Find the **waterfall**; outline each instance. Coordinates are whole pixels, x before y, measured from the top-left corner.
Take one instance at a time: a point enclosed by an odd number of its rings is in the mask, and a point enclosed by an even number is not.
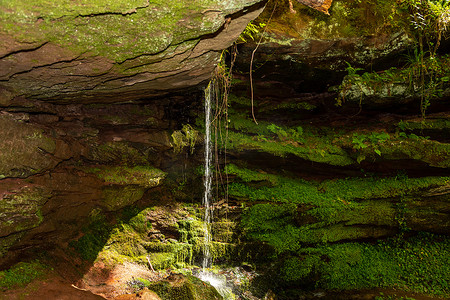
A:
[[[212,153],[211,132],[211,122],[212,104],[215,100],[215,83],[212,79],[204,91],[205,97],[205,147],[204,154],[205,158],[204,163],[204,193],[202,201],[204,208],[204,233],[205,231],[203,252],[202,271],[196,276],[202,280],[208,282],[222,295],[224,300],[234,300],[235,296],[229,286],[227,286],[226,278],[207,271],[206,269],[212,266],[211,250],[212,240],[211,226],[212,220],[212,202],[211,195],[212,181],[211,166],[213,151]]]
[[[211,81],[205,90],[205,141],[204,143],[205,147],[204,154],[205,158],[204,165],[204,193],[202,201],[204,208],[204,229],[205,235],[204,239],[203,258],[202,265],[203,269],[210,267],[212,262],[211,259],[210,251],[212,239],[210,230],[212,217],[211,198],[212,177],[211,170],[212,155],[211,134],[211,102],[214,97],[214,82]]]

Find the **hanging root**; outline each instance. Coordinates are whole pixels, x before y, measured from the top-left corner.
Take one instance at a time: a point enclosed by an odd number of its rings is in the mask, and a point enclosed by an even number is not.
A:
[[[255,117],[254,110],[254,101],[253,82],[252,76],[253,64],[254,56],[261,43],[267,28],[272,18],[274,13],[277,6],[277,3],[275,3],[269,19],[266,26],[265,25],[264,30],[260,37],[260,38],[255,48],[252,53],[250,63],[249,77],[250,81],[251,101],[251,107],[252,117],[255,123],[258,125],[258,123]]]

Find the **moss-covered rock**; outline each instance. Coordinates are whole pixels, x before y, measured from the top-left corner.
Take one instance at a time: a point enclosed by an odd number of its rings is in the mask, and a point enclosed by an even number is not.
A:
[[[0,240],[0,257],[2,257],[6,254],[7,254],[9,249],[15,244],[20,241],[20,239],[24,236],[26,232],[24,231],[16,233],[14,233],[9,235],[5,237],[1,237]]]
[[[373,244],[365,243],[348,243],[325,246],[315,249],[311,248],[305,249],[302,256],[287,257],[280,266],[281,276],[284,281],[280,285],[285,286],[307,282],[315,281],[317,286],[329,289],[355,289],[371,287],[388,287],[392,286],[409,291],[425,293],[430,293],[444,297],[448,295],[448,275],[450,271],[446,264],[448,260],[447,253],[448,237],[422,234],[400,243],[394,239]],[[429,278],[425,282],[423,278]]]
[[[443,216],[447,213],[449,207],[445,203],[429,198],[428,212],[421,209],[414,199],[424,199],[429,192],[435,189],[443,191],[444,198],[448,196],[446,189],[449,181],[449,177],[407,178],[403,177],[385,178],[366,178],[333,180],[317,183],[285,178],[270,174],[262,174],[234,167],[229,169],[230,173],[236,174],[249,183],[232,183],[229,188],[230,196],[236,197],[242,201],[264,201],[269,203],[252,205],[244,212],[241,225],[244,233],[251,239],[267,242],[280,252],[289,250],[294,251],[300,249],[303,244],[311,244],[370,238],[378,238],[393,235],[400,231],[411,227],[422,228],[438,233],[448,230],[448,224]],[[267,186],[252,186],[250,181],[260,181],[269,179],[272,184]],[[438,217],[438,222],[431,222]],[[425,221],[428,216],[430,221]],[[432,229],[430,224],[435,224]]]
[[[149,166],[121,167],[98,166],[93,168],[86,168],[85,171],[95,174],[98,178],[102,179],[105,183],[113,185],[134,185],[139,186],[145,188],[149,188],[157,186],[160,182],[166,175],[163,171]]]
[[[7,253],[8,249],[21,239],[28,231],[39,226],[43,222],[44,218],[42,211],[43,206],[47,202],[51,195],[48,189],[40,186],[31,186],[18,186],[14,187],[0,195],[0,257]],[[7,183],[5,188],[8,188]]]
[[[64,99],[111,102],[111,94],[123,93],[122,101],[164,94],[171,90],[195,86],[209,79],[222,50],[230,46],[244,29],[247,23],[260,13],[259,0],[238,0],[225,2],[216,0],[196,1],[137,1],[119,1],[113,4],[102,1],[73,3],[64,0],[56,7],[43,1],[33,4],[24,2],[19,4],[8,1],[0,5],[0,35],[6,42],[0,52],[0,77],[15,94],[25,94],[30,97],[45,99],[52,98],[60,101]],[[223,31],[227,16],[232,16],[227,29]],[[46,82],[45,88],[40,82]]]
[[[118,142],[110,142],[103,144],[96,146],[98,147],[92,146],[90,149],[89,158],[97,162],[105,163],[106,164],[110,163],[128,165],[126,166],[145,165],[147,162],[147,158],[135,148],[130,146],[128,143]]]
[[[447,79],[450,73],[450,66],[448,56],[436,57],[425,57],[423,64],[425,69],[429,69],[427,76],[419,80],[418,72],[421,72],[420,62],[416,61],[411,57],[412,62],[399,68],[393,67],[377,72],[366,72],[362,73],[362,69],[357,69],[349,65],[347,68],[349,75],[346,76],[339,87],[338,103],[342,105],[345,102],[359,103],[360,106],[371,109],[379,109],[383,107],[406,105],[414,100],[420,99],[422,95],[431,103],[444,101],[450,94],[450,86]],[[441,126],[445,124],[441,122]]]
[[[230,114],[230,122],[228,136],[229,140],[225,142],[227,149],[236,152],[256,151],[269,153],[276,156],[285,157],[289,155],[293,155],[304,160],[336,166],[356,166],[365,160],[375,162],[402,160],[408,160],[422,162],[432,167],[447,168],[449,164],[449,144],[430,139],[422,133],[412,134],[397,130],[393,132],[387,132],[378,128],[374,131],[351,129],[340,129],[324,126],[317,127],[297,122],[297,126],[289,127],[263,121],[256,124],[248,117],[233,110]]]
[[[189,275],[187,276],[180,274],[171,274],[169,277],[162,281],[154,283],[147,283],[148,288],[156,292],[162,299],[172,300],[221,300],[224,298],[208,283],[204,282],[197,278]]]
[[[47,190],[41,187],[36,186],[34,187],[23,187],[14,192],[2,195],[0,202],[0,237],[8,236],[9,234],[31,229],[38,226],[43,220],[41,209],[50,196]]]
[[[166,173],[158,169],[147,166],[123,167],[96,166],[98,167],[83,168],[84,171],[95,175],[107,184],[102,188],[103,201],[108,210],[113,211],[132,204],[141,199],[145,191],[150,188],[158,186],[165,177]]]

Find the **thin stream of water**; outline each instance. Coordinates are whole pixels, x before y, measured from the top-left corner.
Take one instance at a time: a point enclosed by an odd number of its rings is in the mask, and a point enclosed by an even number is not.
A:
[[[205,158],[204,163],[204,193],[202,201],[204,208],[204,233],[205,231],[202,266],[203,271],[197,276],[202,280],[210,283],[226,300],[235,298],[230,288],[226,284],[226,279],[207,271],[212,265],[212,259],[210,254],[211,250],[212,236],[211,232],[212,212],[211,198],[212,180],[211,166],[212,160],[211,126],[212,103],[215,96],[214,83],[212,80],[205,90],[205,142],[204,140],[205,147],[204,154]]]
[[[205,232],[202,264],[203,270],[210,267],[212,262],[211,261],[210,248],[212,239],[210,229],[212,217],[211,200],[212,175],[211,172],[212,152],[211,137],[211,110],[212,112],[211,102],[214,97],[214,85],[211,81],[205,90],[205,147],[204,154],[205,152],[204,171],[204,193],[202,201],[204,208],[204,232]]]

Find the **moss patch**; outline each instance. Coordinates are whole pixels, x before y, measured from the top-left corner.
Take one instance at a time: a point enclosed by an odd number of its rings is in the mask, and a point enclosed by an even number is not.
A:
[[[158,169],[152,167],[146,166],[124,167],[119,167],[100,166],[93,168],[87,168],[83,170],[94,174],[101,179],[107,183],[117,185],[137,185],[146,188],[150,188],[158,185],[162,179],[166,176],[166,173]]]
[[[101,212],[97,211],[92,211],[90,219],[88,224],[84,226],[82,230],[84,234],[82,237],[75,241],[70,242],[70,246],[74,248],[81,256],[84,259],[90,261],[95,261],[99,252],[101,251],[109,237],[110,233],[112,229],[112,225],[108,223],[105,217]]]
[[[120,63],[127,59],[160,52],[165,50],[172,44],[177,44],[186,40],[196,40],[202,35],[214,32],[223,24],[223,18],[215,14],[201,13],[207,10],[219,10],[224,12],[236,10],[240,3],[231,4],[212,0],[182,2],[173,0],[165,1],[158,0],[149,2],[141,0],[108,2],[103,0],[93,1],[80,1],[76,2],[65,0],[56,7],[47,1],[40,1],[31,3],[6,1],[0,10],[1,31],[14,36],[23,42],[41,42],[50,41],[61,46],[66,47],[79,54],[88,52],[93,55],[100,55]]]
[[[48,268],[48,266],[44,265],[40,261],[36,260],[31,262],[21,262],[15,265],[8,270],[0,271],[0,290],[4,290],[19,287],[24,286],[29,283],[35,279],[43,276]]]
[[[221,295],[208,283],[206,283],[195,277],[188,275],[175,274],[170,276],[167,280],[155,283],[150,283],[144,280],[143,283],[150,289],[156,292],[162,299],[173,300],[218,300],[223,299]]]
[[[146,188],[138,186],[133,185],[127,186],[123,186],[116,185],[112,186],[108,186],[103,188],[102,193],[103,203],[108,211],[115,211],[121,208],[131,205],[142,198],[146,190]]]
[[[81,254],[84,259],[91,261],[100,260],[109,265],[127,262],[133,262],[147,265],[149,259],[154,269],[181,268],[194,264],[195,258],[201,256],[205,247],[204,236],[204,223],[193,216],[187,217],[189,209],[168,212],[161,208],[153,208],[135,211],[129,216],[130,210],[126,210],[126,214],[118,218],[115,225],[107,221],[103,214],[97,211],[93,212],[90,222],[83,230],[84,236],[70,244]],[[213,241],[210,246],[213,259],[218,259],[230,255],[234,249],[234,245],[217,241]],[[157,228],[161,226],[161,219],[171,235],[177,235],[177,239],[164,236],[163,231],[159,232]],[[230,228],[230,222],[223,222],[221,228]]]
[[[448,296],[450,291],[449,286],[450,271],[449,262],[449,237],[427,234],[420,234],[403,242],[396,239],[388,240],[374,244],[362,243],[351,243],[331,245],[323,247],[304,249],[300,252],[305,256],[296,256],[286,259],[281,266],[283,279],[289,283],[298,282],[312,277],[321,278],[316,282],[316,287],[341,290],[382,287],[389,287],[414,292]]]
[[[41,209],[50,196],[48,192],[44,189],[39,187],[25,187],[4,196],[0,199],[0,235],[5,236],[15,232],[18,232],[31,229],[37,227],[43,220]]]
[[[244,233],[249,239],[266,242],[270,245],[279,253],[298,250],[305,244],[322,243],[364,238],[376,238],[394,234],[397,228],[405,228],[405,210],[410,206],[414,206],[414,196],[433,188],[447,186],[450,181],[450,177],[437,177],[409,178],[402,176],[383,178],[354,178],[335,180],[327,180],[320,183],[288,178],[270,174],[264,174],[230,165],[228,169],[229,174],[233,174],[241,178],[243,182],[234,181],[229,187],[229,195],[242,201],[269,202],[264,204],[259,203],[251,206],[244,211],[241,224]],[[252,182],[260,182],[256,187]]]
[[[175,153],[179,153],[186,147],[188,147],[192,155],[194,148],[199,139],[199,132],[192,127],[191,125],[187,124],[185,126],[184,124],[182,130],[178,130],[173,132],[171,136],[172,140],[172,144]]]
[[[135,148],[131,147],[129,144],[121,142],[110,142],[92,148],[90,155],[94,161],[98,161],[104,163],[112,163],[129,166],[144,165],[148,163],[146,157]]]
[[[356,201],[380,198],[387,198],[396,197],[417,192],[434,187],[445,186],[450,182],[450,177],[435,177],[409,178],[406,176],[401,176],[382,178],[353,178],[334,180],[327,180],[320,183],[298,179],[293,179],[272,174],[264,174],[244,168],[240,168],[234,165],[229,165],[226,170],[229,174],[238,176],[245,182],[259,181],[266,180],[270,185],[257,188],[236,181],[230,185],[230,195],[238,197],[244,197],[250,200],[260,200],[274,202],[284,202],[300,204],[312,204],[318,206],[329,204],[341,206],[346,206],[357,203]]]
[[[356,165],[365,160],[375,161],[407,159],[425,162],[430,166],[444,168],[450,167],[450,144],[431,140],[426,137],[414,134],[408,134],[402,131],[389,132],[381,130],[373,131],[366,130],[362,131],[351,128],[340,130],[324,126],[320,127],[314,127],[307,124],[301,124],[295,127],[289,127],[262,121],[257,125],[248,117],[230,109],[230,120],[228,136],[229,140],[226,143],[227,149],[234,151],[244,151],[255,150],[283,157],[290,154],[309,161],[328,164],[335,166],[343,166]]]
[[[166,173],[158,169],[148,166],[123,167],[103,166],[97,166],[95,167],[85,168],[81,169],[86,172],[94,174],[109,185],[104,187],[102,191],[104,204],[108,210],[113,211],[130,205],[141,199],[145,191],[148,189],[159,185],[161,180],[165,178]]]
[[[11,246],[12,246],[17,242],[24,236],[26,232],[24,231],[22,232],[11,234],[5,237],[1,237],[0,240],[0,257],[7,253]]]

